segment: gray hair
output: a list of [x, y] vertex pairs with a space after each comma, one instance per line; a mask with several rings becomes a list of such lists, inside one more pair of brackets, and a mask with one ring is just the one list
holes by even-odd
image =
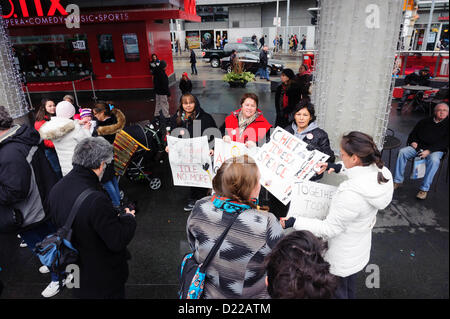
[[72, 102], [73, 104], [75, 101], [75, 100], [73, 96], [71, 95], [66, 95], [63, 97], [63, 101], [67, 99], [70, 99]]
[[10, 129], [13, 123], [13, 119], [12, 118], [5, 107], [4, 106], [0, 106], [0, 130], [5, 130]]
[[436, 112], [437, 107], [442, 105], [446, 107], [448, 111], [449, 109], [449, 105], [447, 103], [441, 102], [437, 104], [434, 109]]
[[88, 137], [79, 142], [75, 148], [72, 160], [72, 165], [79, 165], [86, 168], [92, 169], [96, 169], [100, 168], [102, 162], [110, 163], [113, 159], [113, 147], [107, 140], [102, 137]]

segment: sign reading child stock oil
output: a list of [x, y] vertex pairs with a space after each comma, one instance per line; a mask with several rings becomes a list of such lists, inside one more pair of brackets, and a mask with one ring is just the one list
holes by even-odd
[[205, 136], [187, 139], [168, 136], [169, 158], [174, 184], [176, 186], [187, 186], [208, 188], [212, 188], [212, 171], [211, 158], [209, 152], [209, 147], [207, 137]]
[[337, 189], [337, 187], [319, 183], [307, 181], [303, 182], [294, 183], [290, 206], [287, 217], [300, 217], [317, 218], [323, 220], [327, 216], [331, 200]]
[[294, 182], [307, 181], [316, 174], [315, 169], [317, 169], [316, 165], [320, 162], [325, 162], [330, 156], [316, 150], [308, 151], [307, 146], [309, 145], [278, 126], [271, 135], [270, 141], [261, 147], [255, 157], [255, 160], [259, 168], [261, 175], [260, 183], [279, 200], [286, 206], [291, 199], [292, 189]]

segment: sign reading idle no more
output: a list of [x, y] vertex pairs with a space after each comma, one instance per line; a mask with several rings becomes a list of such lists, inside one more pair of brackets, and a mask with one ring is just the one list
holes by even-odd
[[209, 147], [207, 137], [205, 136], [187, 139], [179, 138], [168, 136], [169, 158], [174, 184], [176, 186], [187, 186], [208, 188], [212, 188], [212, 171], [211, 158], [209, 152]]
[[286, 206], [291, 199], [293, 184], [297, 182], [307, 181], [316, 174], [315, 170], [319, 162], [325, 162], [329, 156], [317, 150], [309, 151], [306, 143], [278, 126], [271, 135], [270, 141], [261, 147], [255, 157], [255, 160], [259, 168], [261, 175], [260, 183], [279, 200]]
[[328, 213], [332, 197], [336, 194], [337, 187], [319, 183], [306, 181], [299, 183], [294, 183], [293, 190], [291, 196], [291, 202], [287, 217], [298, 217], [317, 218], [322, 220], [325, 219]]

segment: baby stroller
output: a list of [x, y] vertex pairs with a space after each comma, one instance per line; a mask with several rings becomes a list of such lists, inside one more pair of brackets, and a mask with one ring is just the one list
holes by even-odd
[[167, 157], [165, 150], [165, 141], [164, 143], [165, 131], [164, 122], [159, 119], [155, 119], [152, 123], [148, 122], [142, 122], [126, 127], [117, 134], [114, 144], [114, 152], [116, 173], [120, 176], [125, 175], [130, 181], [147, 181], [151, 190], [158, 190], [162, 185], [161, 178], [155, 175], [151, 168], [163, 164]]

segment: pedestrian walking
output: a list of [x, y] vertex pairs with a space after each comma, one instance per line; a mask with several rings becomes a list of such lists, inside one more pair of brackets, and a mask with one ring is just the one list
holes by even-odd
[[260, 79], [265, 79], [268, 81], [270, 81], [268, 69], [268, 47], [266, 46], [264, 46], [260, 53], [259, 58], [259, 69], [255, 75], [258, 74], [260, 75]]
[[189, 80], [188, 75], [185, 71], [182, 75], [179, 85], [179, 87], [183, 95], [187, 93], [191, 93], [192, 91], [192, 83], [190, 79]]
[[260, 45], [259, 49], [260, 51], [263, 47], [265, 43], [264, 35], [263, 34], [259, 40]]
[[191, 71], [191, 75], [198, 75], [198, 72], [196, 66], [196, 57], [195, 53], [193, 49], [191, 49], [190, 56]]
[[306, 36], [304, 35], [302, 35], [302, 41], [300, 42], [301, 46], [301, 50], [306, 50]]
[[155, 107], [154, 116], [159, 117], [161, 111], [164, 118], [170, 118], [168, 97], [170, 97], [169, 82], [168, 77], [165, 71], [167, 65], [165, 61], [161, 61], [159, 66], [154, 69], [154, 79], [155, 101], [156, 99]]
[[282, 35], [280, 35], [279, 38], [279, 51], [282, 52], [283, 46], [283, 42]]

